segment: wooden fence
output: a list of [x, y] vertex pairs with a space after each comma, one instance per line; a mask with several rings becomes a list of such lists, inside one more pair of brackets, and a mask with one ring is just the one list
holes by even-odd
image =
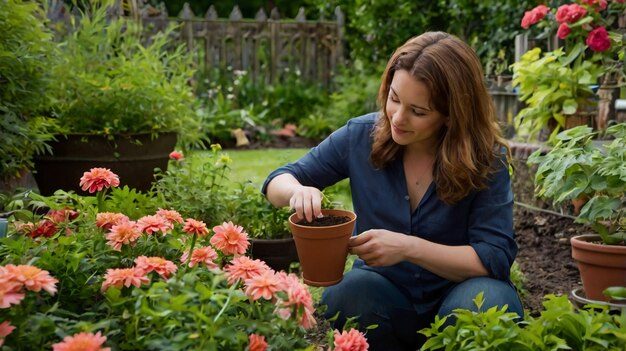
[[[344, 16], [339, 7], [335, 8], [333, 21], [323, 19], [312, 21], [306, 19], [305, 9], [301, 8], [295, 19], [281, 19], [278, 11], [275, 7], [268, 17], [263, 9], [259, 10], [254, 19], [244, 19], [238, 7], [234, 7], [228, 18], [220, 18], [212, 5], [203, 18], [196, 17], [186, 2], [179, 17], [169, 17], [163, 3], [156, 7], [137, 5], [133, 2], [135, 8], [130, 10], [132, 15], [143, 22], [145, 28], [152, 33], [161, 31], [173, 24], [181, 26], [174, 39], [185, 44], [196, 60], [199, 69], [224, 68], [229, 66], [234, 70], [246, 70], [253, 80], [268, 83], [278, 82], [287, 70], [298, 73], [302, 79], [329, 87], [338, 68], [344, 62]], [[70, 11], [62, 1], [56, 0], [50, 3], [48, 17], [53, 21], [62, 22], [68, 20]], [[120, 3], [109, 10], [112, 16], [123, 15]]]

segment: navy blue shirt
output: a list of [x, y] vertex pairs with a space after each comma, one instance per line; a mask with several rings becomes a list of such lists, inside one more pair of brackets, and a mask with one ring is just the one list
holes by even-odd
[[[415, 211], [411, 210], [402, 158], [398, 157], [383, 169], [375, 169], [370, 160], [372, 141], [372, 132], [378, 113], [371, 113], [351, 120], [344, 126], [333, 133], [305, 156], [272, 172], [265, 181], [262, 190], [264, 194], [270, 181], [279, 174], [290, 173], [303, 185], [322, 189], [349, 177], [354, 210], [357, 215], [354, 235], [370, 229], [383, 229], [415, 236], [440, 244], [454, 246], [468, 245], [472, 246], [492, 278], [509, 281], [510, 268], [517, 253], [512, 220], [513, 196], [507, 164], [498, 159], [499, 167], [491, 176], [486, 189], [472, 192], [454, 205], [447, 205], [438, 198], [434, 180], [430, 185]], [[358, 258], [353, 266], [376, 271], [391, 280], [411, 297], [417, 309], [430, 310], [454, 283], [427, 270], [418, 265], [405, 261], [386, 267], [370, 267]]]

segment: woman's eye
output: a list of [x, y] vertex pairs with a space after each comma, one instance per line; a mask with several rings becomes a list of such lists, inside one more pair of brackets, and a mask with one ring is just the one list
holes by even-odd
[[392, 96], [391, 97], [391, 101], [396, 102], [396, 103], [400, 101], [396, 98]]
[[412, 110], [415, 115], [418, 116], [424, 116], [425, 114], [416, 110]]

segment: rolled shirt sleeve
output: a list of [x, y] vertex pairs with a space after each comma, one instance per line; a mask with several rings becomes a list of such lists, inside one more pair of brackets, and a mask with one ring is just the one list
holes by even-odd
[[492, 176], [488, 188], [478, 192], [473, 202], [468, 224], [468, 231], [469, 243], [474, 249], [488, 272], [490, 277], [501, 280], [509, 280], [510, 268], [517, 254], [517, 245], [514, 238], [513, 217], [513, 193], [511, 187], [510, 177], [507, 163], [500, 160], [498, 169]]
[[261, 191], [266, 195], [268, 185], [272, 179], [281, 174], [286, 173], [292, 174], [302, 185], [315, 187], [321, 190], [349, 176], [350, 134], [350, 121], [347, 124], [334, 132], [317, 146], [313, 148], [304, 156], [295, 162], [283, 166], [270, 173], [263, 185]]

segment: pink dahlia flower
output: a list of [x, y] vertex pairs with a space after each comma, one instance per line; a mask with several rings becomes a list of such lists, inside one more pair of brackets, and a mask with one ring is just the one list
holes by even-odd
[[334, 351], [367, 351], [369, 347], [366, 339], [364, 334], [355, 329], [351, 329], [350, 331], [344, 331], [340, 333], [337, 329], [334, 332]]
[[101, 190], [105, 188], [116, 187], [120, 185], [119, 177], [108, 169], [104, 168], [93, 168], [88, 172], [84, 172], [84, 173], [80, 180], [80, 185], [83, 191], [88, 191], [89, 193], [93, 193]]
[[162, 277], [168, 279], [170, 275], [175, 273], [178, 267], [172, 262], [161, 257], [152, 257], [140, 256], [135, 259], [136, 268], [142, 270], [146, 274], [154, 271]]
[[277, 292], [281, 290], [282, 283], [278, 276], [271, 270], [267, 270], [267, 271], [248, 279], [245, 282], [246, 287], [245, 292], [252, 300], [257, 300], [261, 298], [268, 300], [272, 300]]
[[121, 213], [101, 212], [96, 215], [96, 225], [108, 232], [113, 226], [118, 224], [123, 221], [129, 221], [129, 218], [125, 215]]
[[245, 253], [249, 245], [248, 235], [241, 226], [235, 225], [231, 222], [224, 222], [222, 225], [213, 227], [213, 231], [216, 233], [210, 238], [210, 243], [223, 252], [228, 255], [233, 255], [237, 254], [241, 255]]
[[5, 266], [8, 276], [12, 278], [12, 280], [22, 284], [27, 289], [31, 291], [38, 292], [42, 290], [42, 289], [48, 292], [49, 294], [53, 295], [57, 292], [56, 284], [58, 280], [51, 276], [48, 271], [43, 270], [35, 266], [29, 265], [20, 265], [16, 266], [10, 264]]
[[179, 223], [179, 224], [183, 223], [183, 219], [179, 212], [173, 210], [159, 209], [156, 213], [156, 215], [160, 216], [168, 220], [172, 225], [175, 223]]
[[270, 269], [270, 267], [264, 262], [258, 259], [254, 260], [246, 256], [240, 256], [233, 259], [230, 264], [226, 266], [225, 270], [228, 284], [232, 285], [233, 284], [239, 281], [244, 281], [260, 274]]
[[[210, 269], [217, 269], [218, 265], [213, 261], [218, 258], [218, 256], [215, 250], [212, 247], [209, 246], [205, 247], [194, 248], [189, 264], [189, 267], [194, 267], [195, 265], [204, 264]], [[189, 258], [189, 253], [185, 252], [181, 258], [181, 262], [186, 263]]]
[[159, 231], [165, 236], [169, 231], [173, 229], [173, 224], [168, 220], [164, 217], [157, 215], [150, 215], [140, 218], [137, 222], [137, 226], [140, 231], [144, 232], [149, 235], [151, 235]]
[[58, 343], [52, 345], [54, 351], [110, 351], [110, 348], [101, 346], [106, 342], [107, 337], [102, 336], [100, 332], [95, 333], [97, 334], [83, 332], [70, 336], [65, 337], [62, 342]]
[[124, 268], [122, 269], [108, 269], [105, 275], [105, 281], [103, 282], [101, 290], [106, 291], [109, 287], [114, 286], [118, 288], [122, 288], [122, 286], [129, 287], [132, 285], [139, 288], [143, 284], [149, 284], [150, 280], [145, 274], [143, 270], [135, 268]]

